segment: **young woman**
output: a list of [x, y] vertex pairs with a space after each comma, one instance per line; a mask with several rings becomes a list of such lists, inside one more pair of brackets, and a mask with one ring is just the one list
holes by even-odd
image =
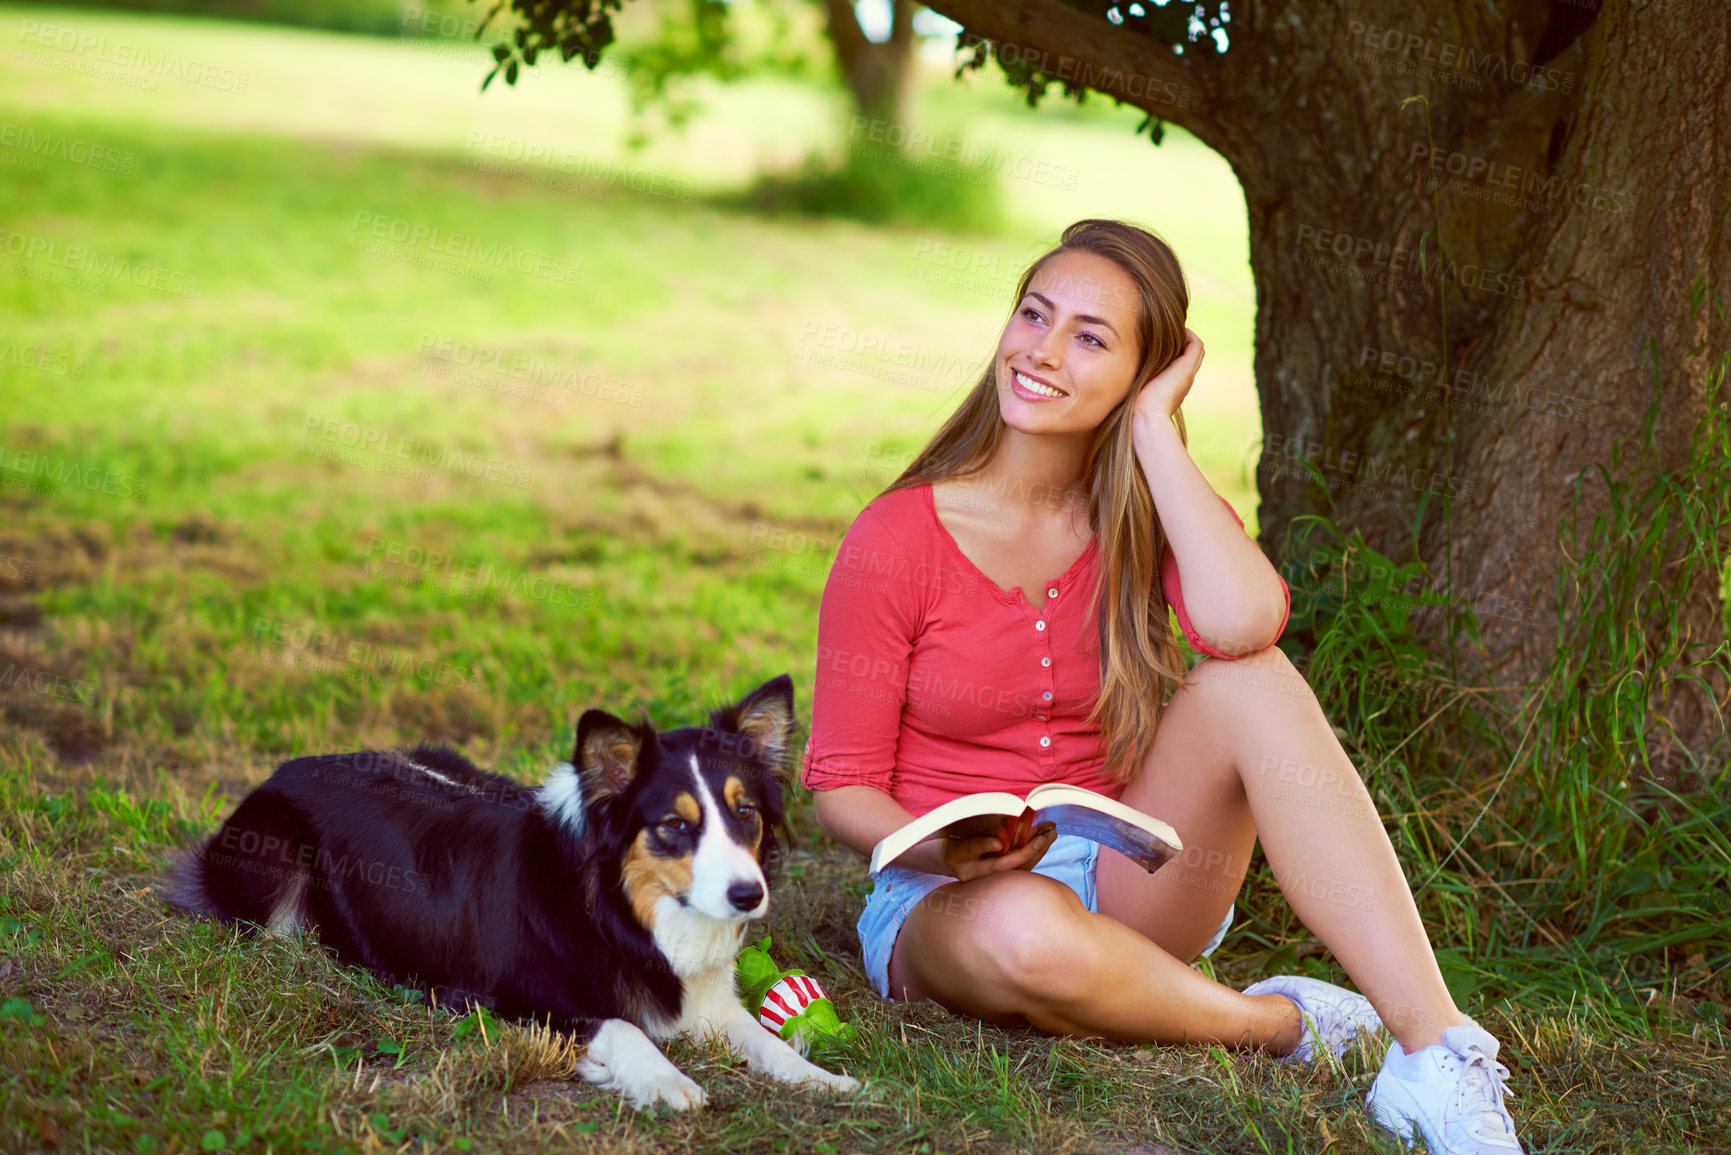
[[[1025, 272], [992, 362], [955, 413], [896, 482], [861, 511], [839, 549], [821, 604], [812, 731], [802, 770], [825, 831], [862, 855], [914, 816], [962, 794], [1064, 781], [1111, 795], [1174, 826], [1186, 852], [1152, 875], [1109, 848], [1009, 820], [995, 838], [927, 842], [879, 874], [859, 924], [865, 968], [884, 997], [937, 1002], [992, 1023], [1133, 1041], [1203, 1041], [1305, 1058], [1344, 1051], [1358, 1031], [1386, 1026], [1395, 1037], [1367, 1102], [1379, 1122], [1440, 1152], [1521, 1151], [1506, 1109], [1497, 1041], [1453, 1005], [1400, 866], [1363, 783], [1302, 676], [1275, 645], [1290, 606], [1286, 585], [1189, 457], [1180, 408], [1203, 358], [1201, 342], [1185, 327], [1188, 293], [1173, 251], [1148, 231], [1116, 221], [1082, 220]], [[1284, 895], [1365, 995], [1298, 976], [1271, 978], [1237, 993], [1189, 965], [1221, 942], [1258, 838]], [[1205, 660], [1187, 673], [1167, 609]]]

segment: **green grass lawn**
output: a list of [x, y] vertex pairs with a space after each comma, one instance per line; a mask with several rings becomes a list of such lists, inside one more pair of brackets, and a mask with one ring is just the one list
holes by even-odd
[[[949, 410], [994, 344], [1028, 252], [1083, 215], [1127, 216], [1162, 231], [1185, 262], [1209, 362], [1186, 407], [1193, 455], [1255, 530], [1246, 452], [1259, 435], [1250, 369], [1252, 310], [1241, 194], [1224, 163], [1180, 132], [1158, 150], [1130, 134], [1140, 114], [1093, 105], [1028, 114], [999, 80], [929, 71], [920, 122], [1075, 176], [1074, 189], [1004, 178], [1005, 228], [982, 235], [754, 215], [724, 206], [761, 171], [839, 147], [848, 122], [838, 97], [770, 81], [717, 92], [691, 133], [631, 154], [620, 146], [626, 98], [617, 77], [551, 66], [480, 95], [481, 52], [275, 28], [0, 7], [0, 318], [0, 1054], [0, 1149], [181, 1150], [1218, 1150], [1391, 1150], [1359, 1108], [1376, 1063], [1306, 1073], [1215, 1049], [1111, 1047], [980, 1027], [933, 1008], [884, 1006], [865, 985], [853, 932], [866, 873], [794, 804], [799, 847], [768, 924], [781, 958], [819, 974], [863, 1035], [844, 1065], [871, 1085], [857, 1104], [784, 1092], [693, 1045], [670, 1049], [712, 1096], [705, 1114], [636, 1116], [574, 1078], [560, 1040], [431, 1012], [301, 943], [260, 942], [169, 917], [146, 888], [163, 850], [192, 842], [286, 756], [433, 738], [528, 781], [567, 751], [576, 714], [597, 703], [678, 726], [783, 670], [808, 704], [818, 604], [830, 546]], [[1503, 990], [1471, 1009], [1504, 1040], [1529, 1150], [1722, 1149], [1731, 1143], [1722, 1029], [1636, 974], [1612, 1002]], [[1291, 926], [1283, 937], [1231, 938], [1215, 963], [1240, 986], [1273, 965], [1329, 973]], [[166, 50], [184, 58], [175, 71], [129, 64]], [[496, 164], [536, 148], [556, 164]]]

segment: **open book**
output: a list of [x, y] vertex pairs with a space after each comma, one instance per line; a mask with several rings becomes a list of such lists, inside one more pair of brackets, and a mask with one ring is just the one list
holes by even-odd
[[1001, 819], [1032, 815], [1030, 828], [1050, 822], [1060, 835], [1077, 835], [1118, 851], [1153, 872], [1171, 858], [1184, 851], [1177, 833], [1167, 824], [1118, 801], [1077, 786], [1053, 782], [1036, 788], [1023, 799], [1006, 792], [988, 792], [962, 796], [937, 807], [883, 838], [874, 849], [869, 868], [874, 874], [920, 843], [935, 837], [964, 838], [997, 835]]

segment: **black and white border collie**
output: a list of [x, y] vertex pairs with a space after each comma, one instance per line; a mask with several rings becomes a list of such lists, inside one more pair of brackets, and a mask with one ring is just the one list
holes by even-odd
[[427, 1000], [462, 1012], [477, 1003], [507, 1018], [545, 1021], [589, 1044], [577, 1071], [590, 1082], [622, 1092], [637, 1109], [663, 1101], [680, 1110], [704, 1105], [705, 1092], [673, 1065], [651, 1039], [714, 1035], [751, 1067], [782, 1081], [852, 1093], [861, 1084], [813, 1065], [759, 1023], [737, 998], [733, 972], [747, 921], [765, 915], [785, 824], [782, 778], [793, 720], [793, 684], [784, 674], [711, 716], [711, 726], [658, 732], [592, 708], [580, 717], [573, 762], [560, 764], [538, 789], [481, 770], [455, 751], [434, 747], [291, 759], [244, 799], [216, 834], [194, 850], [179, 852], [160, 894], [179, 911], [256, 925], [275, 935], [309, 927], [344, 962], [367, 967], [384, 980], [426, 990]]

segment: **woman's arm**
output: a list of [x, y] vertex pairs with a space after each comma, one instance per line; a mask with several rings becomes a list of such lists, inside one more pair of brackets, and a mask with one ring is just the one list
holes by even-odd
[[1188, 616], [1198, 634], [1220, 652], [1235, 655], [1261, 649], [1274, 643], [1286, 612], [1286, 599], [1280, 576], [1259, 548], [1224, 507], [1188, 453], [1171, 418], [1188, 391], [1203, 357], [1201, 342], [1188, 328], [1185, 352], [1146, 384], [1136, 402], [1132, 442], [1179, 570]]
[[[815, 811], [819, 825], [828, 835], [867, 859], [879, 841], [913, 820], [914, 816], [884, 791], [871, 786], [854, 785], [815, 791]], [[933, 841], [918, 845], [900, 860], [900, 865], [930, 873], [949, 874], [938, 852], [941, 844]]]
[[[1055, 830], [1047, 826], [1035, 831], [1020, 829], [1007, 833], [1017, 848], [1003, 854], [1004, 839], [991, 837], [962, 840], [935, 839], [922, 842], [897, 859], [897, 866], [967, 880], [1008, 869], [1033, 869], [1055, 838]], [[833, 838], [867, 859], [878, 842], [915, 818], [886, 792], [871, 786], [853, 785], [815, 792], [815, 812], [820, 827]]]

